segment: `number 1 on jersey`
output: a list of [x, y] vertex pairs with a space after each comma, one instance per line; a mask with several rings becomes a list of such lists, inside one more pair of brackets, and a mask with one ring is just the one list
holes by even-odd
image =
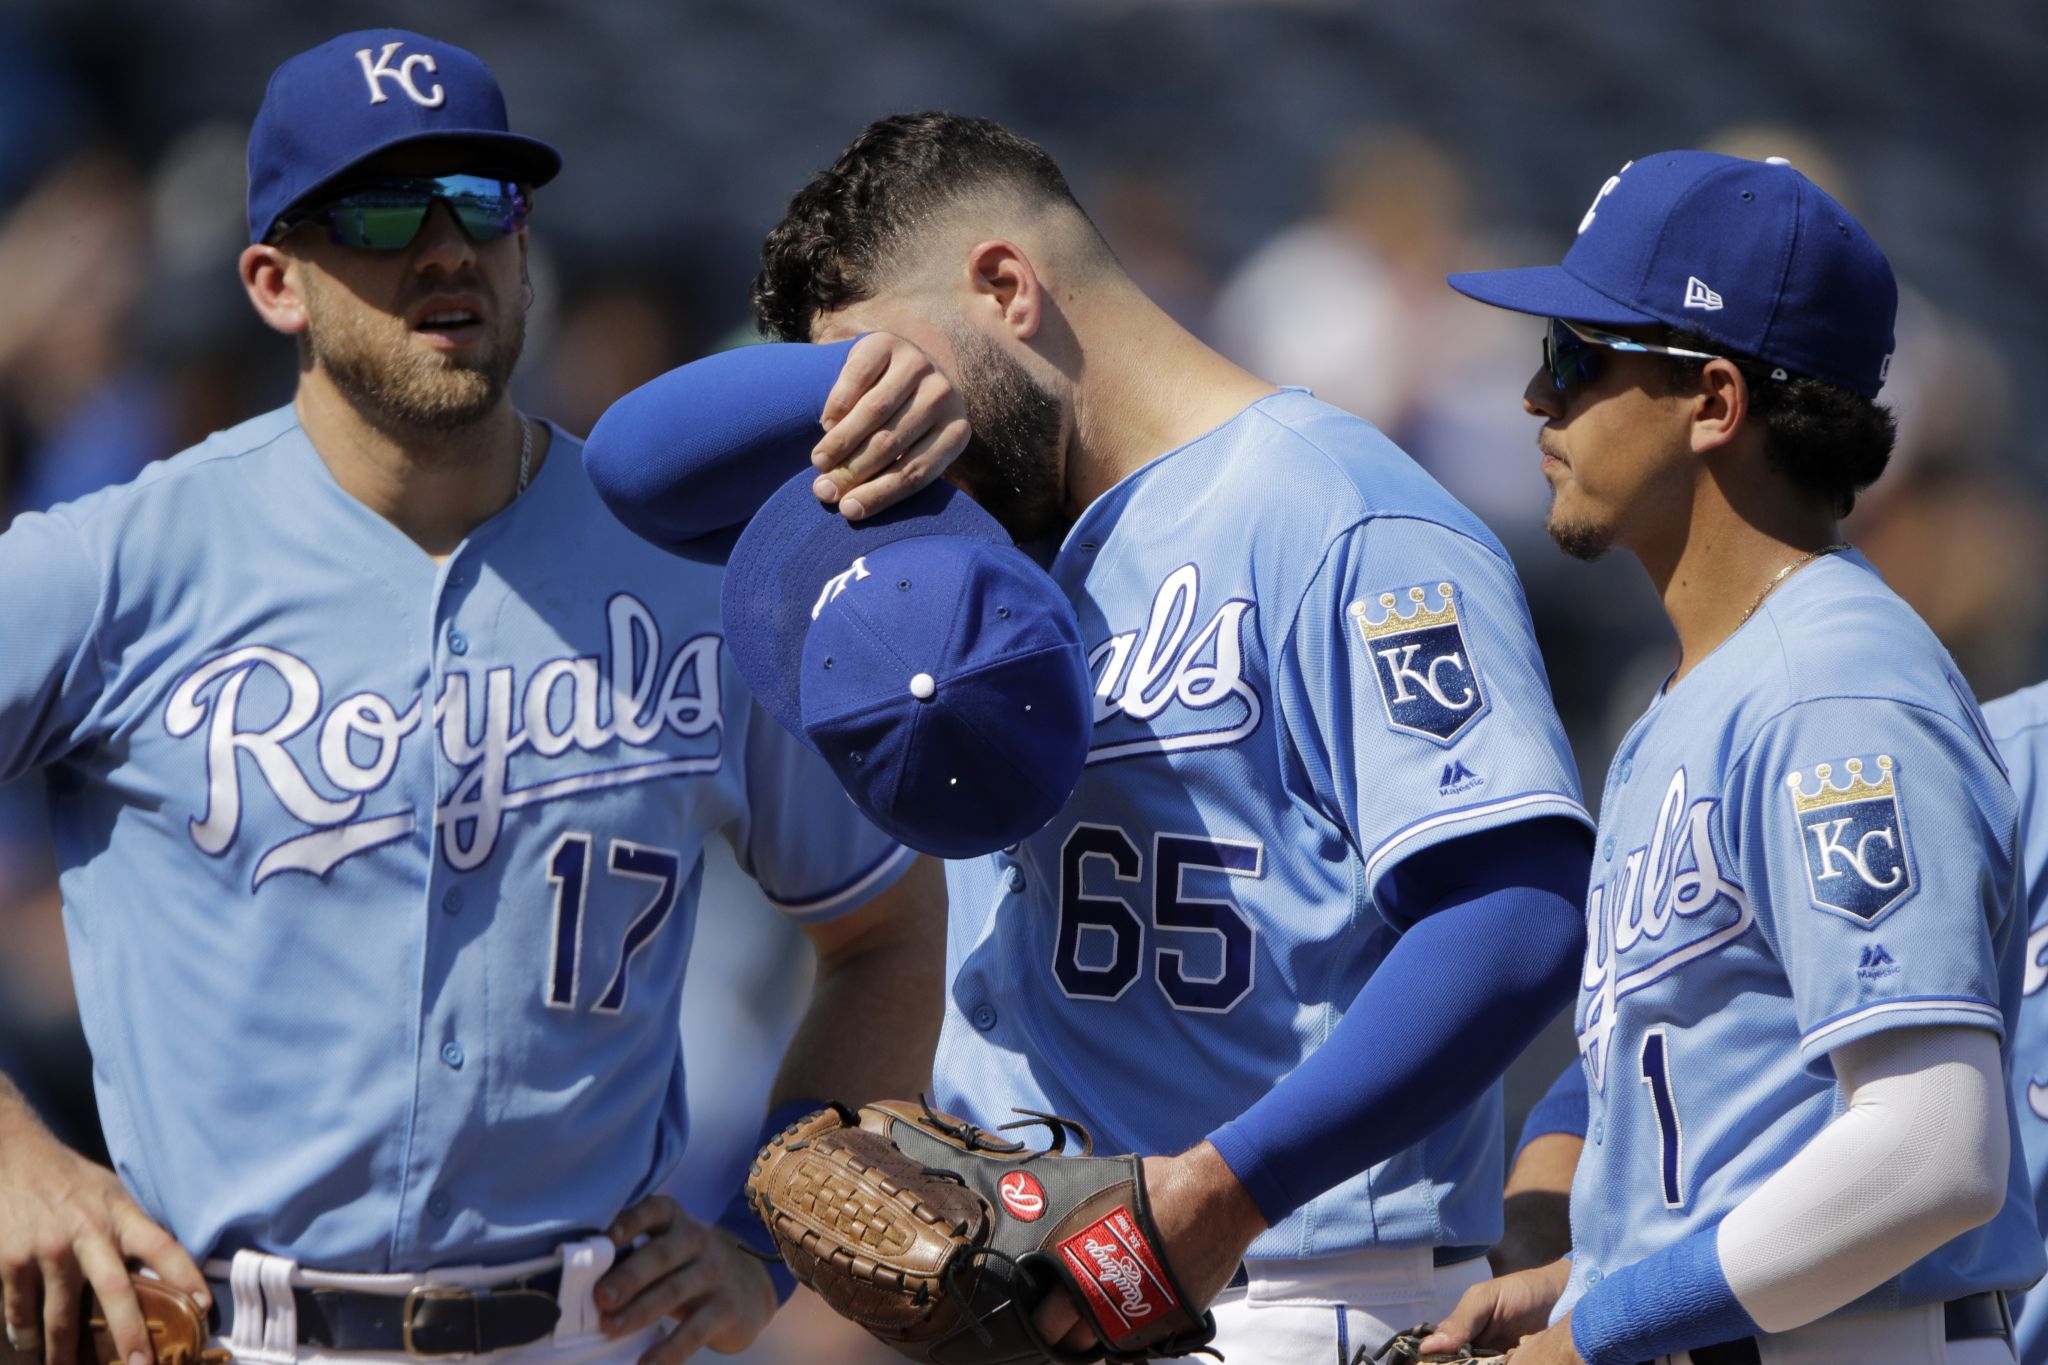
[[555, 890], [555, 916], [547, 997], [548, 1007], [570, 1009], [575, 1005], [581, 942], [581, 918], [588, 890], [590, 835], [566, 833], [559, 838], [547, 861], [547, 878]]
[[1678, 1209], [1684, 1206], [1682, 1170], [1682, 1135], [1670, 1080], [1668, 1043], [1665, 1029], [1656, 1028], [1648, 1031], [1643, 1040], [1640, 1057], [1642, 1082], [1649, 1088], [1658, 1124], [1660, 1143], [1660, 1171], [1663, 1200], [1668, 1208]]

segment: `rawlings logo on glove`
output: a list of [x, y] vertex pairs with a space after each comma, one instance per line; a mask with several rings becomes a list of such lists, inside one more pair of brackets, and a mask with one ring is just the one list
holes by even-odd
[[[921, 1105], [882, 1101], [855, 1112], [839, 1106], [806, 1117], [779, 1135], [756, 1157], [747, 1185], [749, 1198], [793, 1273], [840, 1313], [901, 1353], [937, 1365], [1008, 1365], [1012, 1362], [1138, 1361], [1184, 1355], [1205, 1348], [1216, 1330], [1211, 1316], [1192, 1312], [1160, 1253], [1137, 1156], [1095, 1157], [1087, 1133], [1069, 1119], [1033, 1114], [1054, 1133], [1052, 1150], [1038, 1152]], [[1034, 1316], [1049, 1295], [1067, 1296], [1102, 1344], [1078, 1354], [1044, 1340]], [[1079, 1136], [1080, 1155], [1065, 1154], [1069, 1132]]]

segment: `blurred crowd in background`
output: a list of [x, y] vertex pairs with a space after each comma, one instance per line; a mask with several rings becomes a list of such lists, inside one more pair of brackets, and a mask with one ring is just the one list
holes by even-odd
[[[1900, 450], [1846, 530], [1940, 634], [1985, 700], [2047, 675], [2048, 442], [2023, 407], [2048, 360], [2048, 11], [2035, 0], [1797, 0], [1797, 4], [1705, 6], [1630, 0], [1405, 0], [1376, 3], [1229, 3], [1224, 0], [450, 0], [427, 4], [256, 5], [245, 0], [0, 0], [0, 523], [105, 485], [290, 396], [293, 349], [258, 325], [239, 288], [246, 124], [277, 61], [345, 29], [386, 23], [425, 29], [478, 51], [500, 75], [516, 127], [554, 141], [568, 161], [533, 216], [536, 299], [517, 390], [522, 406], [581, 434], [626, 389], [709, 350], [753, 340], [745, 302], [760, 237], [791, 193], [874, 116], [938, 107], [994, 116], [1047, 145], [1137, 280], [1184, 324], [1271, 381], [1304, 386], [1377, 422], [1489, 523], [1515, 554], [1592, 801], [1611, 750], [1673, 661], [1669, 629], [1632, 561], [1567, 562], [1541, 532], [1547, 497], [1519, 394], [1539, 359], [1533, 323], [1460, 300], [1441, 283], [1447, 270], [1554, 261], [1601, 181], [1633, 156], [1680, 145], [1789, 159], [1851, 207], [1891, 255], [1903, 287], [1896, 356], [1883, 397], [1900, 414]], [[725, 863], [709, 880], [684, 1023], [696, 1130], [683, 1195], [712, 1213], [742, 1167], [774, 1057], [802, 999], [806, 951]], [[0, 1058], [68, 1140], [90, 1152], [100, 1143], [71, 998], [40, 793], [31, 781], [0, 789]], [[1511, 1120], [1572, 1051], [1559, 1027], [1510, 1079]], [[778, 1360], [797, 1328], [781, 1328], [753, 1357]]]

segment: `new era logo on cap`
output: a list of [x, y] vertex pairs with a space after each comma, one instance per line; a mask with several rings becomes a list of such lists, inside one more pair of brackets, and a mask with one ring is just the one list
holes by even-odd
[[1684, 302], [1685, 308], [1715, 311], [1723, 308], [1723, 298], [1696, 276], [1690, 276], [1687, 281]]

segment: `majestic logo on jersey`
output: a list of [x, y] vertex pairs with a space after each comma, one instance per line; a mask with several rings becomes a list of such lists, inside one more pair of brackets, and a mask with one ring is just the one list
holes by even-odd
[[1835, 785], [1833, 763], [1820, 763], [1811, 774], [1796, 770], [1785, 778], [1800, 835], [1814, 903], [1871, 926], [1909, 894], [1913, 886], [1902, 812], [1898, 806], [1894, 762], [1888, 754], [1877, 757], [1878, 779], [1869, 780], [1861, 757], [1846, 760], [1847, 785]]
[[[1687, 774], [1681, 766], [1669, 782], [1647, 845], [1629, 850], [1619, 870], [1591, 890], [1587, 901], [1588, 943], [1583, 969], [1578, 1036], [1592, 1086], [1604, 1093], [1610, 1038], [1617, 1024], [1617, 1007], [1624, 998], [1727, 946], [1749, 929], [1755, 917], [1741, 886], [1722, 873], [1712, 837], [1718, 799], [1689, 800]], [[1612, 860], [1602, 858], [1594, 867], [1612, 867]], [[1620, 816], [1603, 812], [1603, 824]]]
[[1462, 793], [1484, 784], [1484, 780], [1461, 760], [1454, 760], [1444, 765], [1440, 778], [1439, 786], [1440, 794], [1447, 796]]
[[[1486, 700], [1459, 621], [1456, 587], [1447, 581], [1434, 586], [1441, 605], [1429, 608], [1427, 591], [1421, 585], [1379, 594], [1377, 617], [1361, 599], [1347, 608], [1372, 661], [1390, 727], [1447, 744], [1484, 711]], [[1409, 604], [1405, 612], [1398, 604], [1403, 595]]]
[[[1195, 626], [1200, 590], [1199, 568], [1189, 563], [1170, 573], [1156, 591], [1144, 628], [1113, 635], [1090, 651], [1088, 662], [1095, 683], [1094, 726], [1111, 728], [1097, 737], [1086, 759], [1090, 764], [1150, 753], [1173, 752], [1231, 745], [1255, 732], [1264, 711], [1260, 696], [1245, 678], [1243, 630], [1255, 604], [1245, 599], [1226, 600], [1198, 630]], [[1126, 739], [1113, 723], [1121, 719], [1139, 722], [1145, 734]]]
[[436, 60], [431, 54], [422, 52], [408, 55], [394, 67], [391, 58], [404, 45], [399, 40], [385, 44], [373, 62], [370, 48], [359, 49], [356, 54], [370, 91], [370, 104], [385, 103], [389, 97], [383, 83], [390, 79], [412, 101], [425, 108], [437, 108], [445, 102], [445, 89], [439, 82], [423, 92], [412, 74], [416, 66], [430, 73], [438, 72]]
[[865, 563], [865, 555], [856, 558], [848, 569], [828, 578], [810, 612], [810, 618], [814, 621], [818, 619], [826, 606], [845, 592], [852, 582], [868, 578], [871, 574]]
[[[722, 753], [714, 737], [710, 752], [558, 774], [520, 788], [509, 783], [512, 759], [527, 751], [547, 760], [652, 744], [665, 732], [689, 739], [722, 728], [718, 635], [698, 635], [664, 658], [660, 630], [651, 610], [623, 592], [608, 603], [609, 661], [593, 655], [548, 660], [530, 673], [522, 693], [512, 667], [491, 668], [484, 676], [481, 716], [472, 705], [469, 673], [449, 672], [431, 708], [430, 727], [455, 774], [433, 816], [446, 863], [465, 872], [489, 860], [509, 811], [583, 793], [676, 775], [717, 771]], [[313, 665], [281, 649], [250, 644], [210, 660], [190, 671], [173, 690], [164, 710], [165, 730], [178, 739], [204, 730], [207, 786], [205, 810], [187, 826], [195, 846], [212, 857], [226, 853], [242, 828], [246, 758], [288, 816], [311, 828], [268, 849], [255, 866], [252, 887], [282, 871], [324, 875], [350, 856], [412, 835], [421, 816], [412, 808], [366, 815], [366, 802], [389, 782], [403, 745], [429, 712], [424, 695], [403, 710], [373, 691], [351, 694], [320, 715], [323, 688]], [[318, 717], [317, 746], [310, 745], [325, 792], [287, 743], [312, 730]], [[258, 690], [274, 700], [265, 706], [243, 695]]]
[[1881, 944], [1872, 943], [1864, 946], [1860, 955], [1856, 975], [1861, 979], [1873, 982], [1898, 973], [1900, 969], [1896, 962]]

